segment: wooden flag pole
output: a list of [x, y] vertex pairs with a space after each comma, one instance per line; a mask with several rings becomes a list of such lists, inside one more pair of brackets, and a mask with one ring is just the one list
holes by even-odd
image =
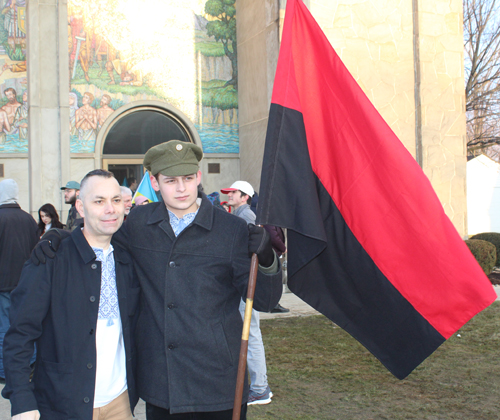
[[239, 358], [237, 378], [232, 420], [240, 420], [244, 382], [246, 370], [248, 343], [254, 296], [255, 292], [257, 272], [258, 270], [258, 258], [256, 254], [252, 255], [247, 292], [246, 304], [241, 343]]

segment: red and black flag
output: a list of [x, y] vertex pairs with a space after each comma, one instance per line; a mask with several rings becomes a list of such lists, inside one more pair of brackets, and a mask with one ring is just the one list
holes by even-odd
[[368, 349], [398, 378], [404, 378], [459, 328], [496, 299], [496, 292], [451, 223], [423, 171], [376, 110], [350, 74], [301, 0], [288, 0], [281, 46], [274, 86], [266, 140], [257, 219], [259, 223], [288, 228], [288, 285], [293, 292], [348, 332]]

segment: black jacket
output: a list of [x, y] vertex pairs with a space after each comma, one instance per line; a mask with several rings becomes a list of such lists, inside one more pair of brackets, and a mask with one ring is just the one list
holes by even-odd
[[38, 228], [37, 224], [31, 215], [22, 210], [18, 204], [5, 204], [0, 206], [0, 292], [10, 292], [16, 287], [19, 281], [24, 263], [29, 259], [31, 251], [39, 240], [37, 233]]
[[[138, 355], [138, 385], [140, 398], [157, 406], [170, 409], [171, 413], [227, 410], [233, 407], [238, 360], [242, 331], [242, 319], [238, 309], [241, 297], [246, 295], [250, 263], [248, 251], [248, 229], [245, 221], [213, 206], [204, 195], [201, 206], [193, 222], [176, 237], [170, 225], [168, 212], [163, 202], [140, 206], [130, 213], [122, 228], [114, 235], [117, 241], [127, 247], [133, 258], [142, 289], [142, 302], [137, 331]], [[281, 270], [276, 274], [258, 274], [254, 305], [256, 310], [269, 311], [278, 303], [282, 293]], [[243, 397], [246, 402], [247, 388]]]
[[[25, 265], [18, 287], [13, 291], [10, 316], [11, 326], [5, 337], [4, 346], [4, 362], [6, 374], [6, 385], [2, 392], [3, 397], [11, 399], [12, 415], [39, 409], [42, 419], [53, 420], [92, 420], [96, 369], [96, 348], [95, 331], [97, 322], [101, 282], [101, 265], [80, 229], [75, 229], [69, 238], [64, 239], [54, 259], [48, 259], [46, 264], [35, 266], [29, 260]], [[128, 390], [132, 409], [138, 401], [135, 383], [135, 360], [133, 334], [136, 323], [140, 291], [129, 254], [113, 245], [120, 312], [126, 356]], [[33, 382], [29, 381], [30, 372], [29, 361], [32, 355], [35, 341], [37, 345], [37, 358]]]

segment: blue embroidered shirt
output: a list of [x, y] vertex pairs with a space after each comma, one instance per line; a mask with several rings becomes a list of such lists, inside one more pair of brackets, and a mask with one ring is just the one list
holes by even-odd
[[103, 249], [92, 247], [96, 255], [96, 260], [101, 262], [102, 269], [101, 278], [101, 284], [98, 319], [108, 319], [108, 326], [113, 324], [112, 320], [120, 317], [119, 311], [117, 287], [116, 284], [116, 277], [115, 264], [112, 245], [110, 244], [109, 248], [105, 251]]
[[195, 212], [186, 214], [182, 218], [178, 218], [174, 213], [168, 210], [169, 215], [170, 223], [175, 235], [178, 236], [188, 225], [192, 223], [197, 214], [199, 209]]

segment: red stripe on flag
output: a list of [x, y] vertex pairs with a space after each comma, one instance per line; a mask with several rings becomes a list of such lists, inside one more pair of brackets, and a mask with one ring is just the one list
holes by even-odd
[[350, 74], [301, 0], [288, 0], [283, 36], [272, 102], [302, 112], [313, 170], [331, 196], [350, 229], [381, 271], [422, 316], [446, 339], [471, 318], [494, 301], [497, 296], [490, 283], [447, 217], [430, 183], [416, 162], [382, 118]]

